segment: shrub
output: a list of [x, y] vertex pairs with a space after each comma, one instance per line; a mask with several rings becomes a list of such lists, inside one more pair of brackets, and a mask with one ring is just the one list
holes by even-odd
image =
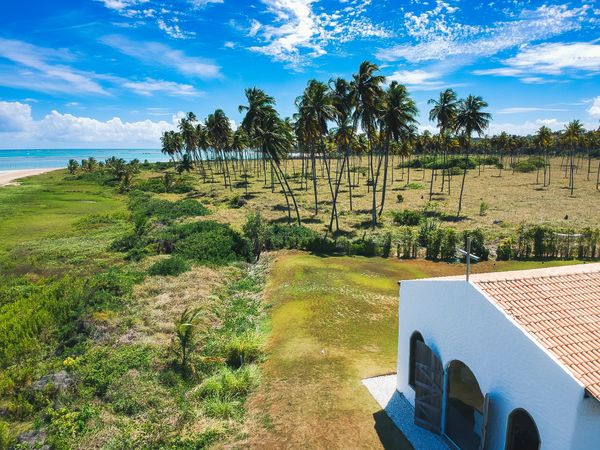
[[387, 232], [384, 237], [381, 249], [381, 256], [385, 258], [389, 257], [391, 252], [392, 240], [391, 233]]
[[530, 157], [528, 158], [514, 163], [510, 166], [514, 171], [524, 173], [532, 172], [540, 168], [544, 167], [545, 163], [544, 159], [540, 157]]
[[172, 174], [168, 173], [161, 177], [152, 178], [139, 182], [136, 186], [136, 188], [144, 192], [163, 193], [172, 193], [181, 194], [190, 192], [194, 189], [192, 185], [180, 177], [175, 179]]
[[248, 214], [246, 221], [242, 228], [243, 233], [249, 242], [252, 253], [258, 259], [265, 244], [267, 230], [261, 214], [259, 211]]
[[398, 203], [402, 203], [404, 200], [404, 196], [401, 194], [397, 194], [397, 201]]
[[467, 237], [471, 237], [471, 251], [470, 253], [478, 257], [483, 261], [488, 260], [489, 258], [489, 249], [486, 248], [485, 243], [485, 237], [483, 231], [478, 228], [477, 229], [464, 231], [462, 236], [464, 248], [466, 251]]
[[245, 364], [257, 361], [262, 356], [262, 341], [259, 335], [252, 333], [246, 333], [242, 335], [233, 337], [227, 344], [225, 348], [226, 356], [226, 361], [229, 366], [233, 368], [238, 368]]
[[[172, 227], [163, 237], [166, 241], [172, 239], [169, 245], [175, 253], [187, 259], [215, 265], [225, 264], [241, 258], [247, 259], [250, 255], [248, 243], [242, 236], [227, 225], [211, 221], [203, 221], [194, 223]], [[165, 240], [161, 243], [165, 245]]]
[[175, 255], [164, 259], [162, 259], [153, 264], [149, 269], [149, 274], [153, 276], [161, 275], [162, 276], [176, 276], [188, 271], [190, 267], [189, 263], [184, 259]]
[[0, 449], [5, 449], [9, 448], [9, 445], [11, 441], [10, 434], [10, 429], [8, 423], [2, 420], [0, 420]]
[[160, 221], [168, 222], [178, 218], [185, 217], [203, 216], [209, 214], [208, 209], [201, 203], [194, 199], [184, 199], [173, 202], [167, 200], [155, 199], [146, 194], [139, 193], [131, 196], [129, 206], [130, 209], [135, 216], [152, 217]]
[[213, 397], [222, 398], [242, 398], [249, 394], [258, 384], [258, 372], [254, 366], [244, 366], [236, 370], [226, 367], [223, 368], [203, 382], [199, 387], [197, 391], [198, 395], [203, 398]]
[[223, 419], [239, 419], [243, 414], [243, 407], [240, 401], [232, 398], [210, 397], [203, 401], [202, 406], [205, 413], [211, 417]]
[[419, 211], [407, 209], [399, 212], [396, 211], [392, 212], [393, 218], [394, 223], [398, 225], [410, 226], [414, 226], [418, 225], [423, 217], [423, 213]]
[[149, 370], [152, 361], [154, 357], [154, 350], [148, 346], [138, 345], [123, 345], [119, 347], [105, 346], [93, 347], [80, 357], [78, 366], [74, 369], [90, 393], [101, 396], [105, 394], [110, 384], [124, 376], [130, 369], [145, 370]]
[[265, 233], [265, 248], [269, 250], [288, 249], [303, 249], [307, 250], [312, 241], [319, 238], [318, 234], [314, 231], [306, 227], [294, 225], [290, 226], [286, 225], [274, 224], [267, 227]]
[[481, 216], [485, 216], [489, 207], [489, 205], [484, 201], [483, 200], [480, 204], [479, 215]]
[[235, 209], [243, 207], [247, 202], [246, 201], [242, 196], [238, 194], [234, 194], [228, 201], [228, 204], [230, 208], [234, 208]]
[[446, 260], [450, 260], [456, 258], [456, 250], [459, 239], [458, 233], [454, 229], [450, 228], [446, 228], [443, 232], [440, 248], [441, 259]]
[[514, 255], [513, 248], [514, 242], [512, 238], [506, 238], [498, 245], [496, 253], [497, 253], [497, 260], [509, 260], [513, 259]]

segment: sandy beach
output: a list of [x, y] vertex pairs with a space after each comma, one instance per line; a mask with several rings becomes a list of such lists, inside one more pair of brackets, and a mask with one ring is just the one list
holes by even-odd
[[54, 170], [59, 170], [55, 168], [37, 168], [35, 169], [9, 170], [10, 171], [0, 171], [0, 186], [3, 186], [11, 184], [16, 184], [15, 181], [21, 178], [40, 174]]

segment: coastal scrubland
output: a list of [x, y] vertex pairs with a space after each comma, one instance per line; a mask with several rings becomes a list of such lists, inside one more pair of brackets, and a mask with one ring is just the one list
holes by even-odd
[[[303, 226], [288, 224], [288, 210], [277, 185], [272, 188], [268, 171], [260, 172], [259, 161], [250, 161], [256, 168], [243, 174], [239, 165], [228, 187], [192, 171], [176, 171], [177, 164], [138, 164], [125, 184], [109, 163], [87, 170], [60, 170], [22, 180], [19, 185], [0, 188], [0, 446], [22, 448], [45, 444], [55, 448], [190, 448], [240, 446], [281, 448], [297, 445], [343, 447], [350, 441], [360, 448], [378, 447], [384, 442], [406, 445], [361, 385], [361, 378], [395, 371], [397, 280], [463, 273], [465, 268], [454, 252], [463, 242], [463, 233], [480, 229], [478, 240], [490, 260], [474, 265], [474, 271], [507, 270], [576, 262], [577, 249], [565, 255], [536, 257], [535, 235], [528, 254], [515, 252], [505, 261], [494, 260], [501, 243], [530, 226], [544, 226], [551, 230], [580, 230], [597, 227], [597, 193], [581, 172], [573, 197], [558, 184], [544, 187], [536, 184], [535, 173], [500, 173], [492, 166], [469, 170], [463, 220], [450, 219], [454, 194], [436, 194], [430, 202], [424, 185], [430, 174], [426, 169], [406, 171], [396, 164], [388, 188], [388, 208], [375, 228], [371, 227], [365, 179], [355, 189], [353, 211], [346, 205], [342, 188], [339, 211], [340, 232], [332, 233], [326, 228], [331, 205], [324, 201], [314, 214], [314, 194], [309, 187], [296, 190]], [[402, 238], [409, 230], [416, 235], [431, 223], [444, 231], [446, 252], [433, 254], [415, 238], [416, 254], [405, 255]], [[282, 164], [292, 183], [301, 184], [297, 159]], [[325, 196], [330, 188], [323, 177], [318, 182], [319, 195]], [[222, 163], [213, 163], [215, 178], [221, 175]], [[404, 211], [416, 211], [416, 222], [397, 223], [412, 220]], [[593, 258], [587, 249], [582, 259]], [[572, 249], [584, 246], [572, 241]]]

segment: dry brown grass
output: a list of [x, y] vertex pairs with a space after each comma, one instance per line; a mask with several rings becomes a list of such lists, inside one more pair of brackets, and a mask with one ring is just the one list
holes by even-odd
[[202, 307], [209, 310], [211, 302], [216, 301], [216, 296], [211, 294], [222, 282], [225, 277], [226, 268], [215, 269], [201, 266], [194, 266], [191, 270], [176, 277], [170, 276], [161, 276], [147, 277], [145, 281], [134, 288], [134, 303], [132, 308], [136, 310], [136, 316], [140, 319], [133, 328], [120, 338], [120, 342], [139, 341], [143, 343], [163, 345], [169, 342], [173, 333], [173, 321], [186, 308], [195, 308]]
[[[501, 177], [497, 168], [485, 167], [479, 175], [477, 168], [469, 171], [466, 180], [461, 221], [450, 220], [456, 214], [462, 174], [452, 177], [451, 194], [436, 192], [433, 197], [433, 207], [443, 216], [449, 216], [450, 224], [459, 229], [482, 227], [492, 236], [501, 236], [524, 221], [531, 224], [543, 223], [578, 228], [597, 226], [600, 216], [597, 206], [600, 196], [600, 192], [595, 189], [595, 170], [600, 161], [596, 160], [592, 163], [593, 172], [588, 182], [585, 161], [576, 176], [574, 197], [570, 197], [564, 173], [560, 168], [560, 157], [552, 160], [552, 181], [548, 188], [536, 183], [536, 173], [514, 173], [509, 169], [503, 170]], [[221, 178], [215, 175], [215, 183], [204, 183], [195, 175], [196, 183], [201, 195], [200, 200], [209, 206], [213, 212], [211, 219], [241, 227], [249, 210], [258, 210], [270, 221], [285, 222], [287, 214], [283, 194], [276, 188], [272, 193], [270, 186], [265, 186], [263, 177], [255, 178], [254, 173], [250, 171], [249, 186], [250, 198], [242, 208], [233, 208], [228, 205], [228, 200], [235, 196], [244, 196], [244, 188], [238, 185], [231, 190], [223, 187]], [[384, 214], [381, 220], [382, 228], [392, 230], [397, 229], [392, 220], [392, 212], [407, 209], [424, 209], [429, 201], [429, 182], [431, 174], [429, 170], [411, 170], [410, 182], [423, 185], [421, 189], [406, 189], [408, 174], [406, 168], [402, 177], [402, 169], [394, 168], [394, 183], [389, 180]], [[287, 171], [299, 205], [303, 224], [319, 231], [326, 231], [331, 211], [331, 197], [326, 179], [319, 177], [318, 182], [319, 213], [314, 215], [314, 197], [311, 181], [307, 190], [299, 190], [299, 179], [292, 170], [292, 164], [287, 162]], [[359, 186], [353, 189], [353, 211], [349, 211], [349, 194], [345, 185], [341, 190], [339, 196], [340, 226], [342, 232], [351, 236], [360, 236], [368, 226], [370, 218], [371, 194], [367, 192], [366, 179], [360, 176]], [[489, 206], [484, 216], [480, 214], [480, 206], [483, 201]], [[441, 176], [436, 183], [434, 191], [439, 191]], [[398, 204], [397, 194], [402, 194], [404, 201]], [[296, 175], [299, 171], [299, 162], [295, 161]]]

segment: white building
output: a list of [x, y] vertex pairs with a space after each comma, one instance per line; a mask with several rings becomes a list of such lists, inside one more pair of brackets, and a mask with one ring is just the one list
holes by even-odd
[[415, 423], [442, 436], [461, 449], [525, 450], [534, 449], [581, 450], [600, 449], [600, 263], [556, 268], [474, 275], [467, 281], [462, 277], [402, 281], [400, 291], [397, 389], [414, 407]]

